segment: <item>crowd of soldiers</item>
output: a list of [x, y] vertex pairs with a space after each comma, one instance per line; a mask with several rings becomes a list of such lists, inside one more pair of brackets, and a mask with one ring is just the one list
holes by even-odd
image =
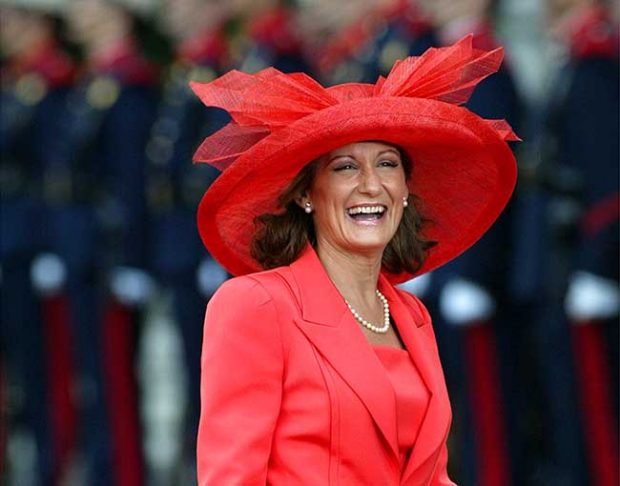
[[[199, 376], [203, 313], [209, 298], [228, 275], [206, 252], [196, 232], [195, 211], [200, 197], [219, 172], [210, 166], [190, 163], [200, 140], [229, 122], [223, 110], [202, 107], [189, 90], [188, 81], [208, 81], [232, 68], [254, 73], [270, 65], [286, 72], [305, 71], [327, 85], [347, 81], [370, 82], [387, 73], [395, 60], [453, 42], [472, 31], [475, 45], [486, 49], [499, 45], [494, 22], [501, 0], [355, 0], [351, 2], [255, 0], [1, 0], [0, 22], [2, 101], [0, 123], [1, 254], [0, 477], [7, 484], [66, 485], [69, 472], [80, 462], [79, 485], [185, 484], [180, 469], [192, 470], [199, 405]], [[450, 475], [461, 485], [616, 485], [618, 481], [618, 319], [620, 299], [618, 267], [619, 177], [618, 12], [601, 0], [549, 0], [543, 4], [558, 53], [555, 80], [544, 103], [524, 103], [509, 57], [498, 74], [482, 82], [467, 105], [485, 118], [507, 119], [525, 141], [515, 147], [519, 164], [519, 184], [507, 211], [479, 243], [451, 264], [407, 284], [431, 309], [454, 411]], [[164, 292], [181, 339], [187, 378], [185, 453], [175, 472], [163, 479], [145, 457], [139, 390], [136, 385], [135, 357], [147, 307]], [[36, 446], [29, 475], [19, 475], [9, 450], [16, 429], [27, 430]]]

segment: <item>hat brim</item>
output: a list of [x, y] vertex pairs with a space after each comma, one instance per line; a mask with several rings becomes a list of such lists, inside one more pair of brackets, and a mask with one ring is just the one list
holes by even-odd
[[408, 184], [411, 193], [421, 199], [419, 209], [430, 222], [423, 232], [424, 237], [439, 243], [429, 251], [426, 262], [416, 274], [388, 275], [393, 283], [401, 282], [434, 269], [453, 259], [475, 243], [495, 221], [509, 200], [516, 182], [516, 165], [514, 156], [506, 143], [483, 119], [463, 108], [435, 100], [399, 97], [376, 99], [358, 99], [316, 112], [268, 136], [242, 155], [216, 180], [203, 197], [198, 209], [198, 225], [200, 236], [212, 256], [234, 276], [263, 270], [250, 254], [250, 245], [256, 229], [254, 221], [258, 215], [280, 211], [277, 205], [278, 197], [307, 163], [330, 151], [351, 143], [369, 140], [379, 140], [396, 145], [406, 151], [412, 162], [412, 175]]

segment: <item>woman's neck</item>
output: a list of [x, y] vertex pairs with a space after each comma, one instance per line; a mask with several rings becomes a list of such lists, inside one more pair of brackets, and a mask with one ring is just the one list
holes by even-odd
[[347, 252], [325, 242], [320, 242], [317, 246], [317, 254], [330, 278], [343, 297], [351, 302], [371, 304], [376, 301], [376, 294], [377, 284], [381, 267], [382, 252], [373, 252], [368, 254]]

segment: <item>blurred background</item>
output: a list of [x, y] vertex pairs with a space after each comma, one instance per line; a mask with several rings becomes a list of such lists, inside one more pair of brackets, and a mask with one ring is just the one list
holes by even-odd
[[253, 73], [269, 65], [288, 72], [305, 71], [328, 85], [346, 81], [372, 82], [387, 73], [395, 60], [474, 34], [474, 45], [486, 49], [505, 45], [506, 59], [500, 72], [481, 83], [467, 105], [486, 118], [506, 118], [524, 141], [513, 146], [519, 165], [519, 184], [507, 210], [480, 243], [448, 266], [404, 285], [431, 309], [455, 416], [449, 443], [452, 479], [463, 486], [550, 485], [618, 486], [618, 334], [619, 136], [618, 3], [604, 0], [68, 0], [0, 0], [1, 106], [0, 118], [1, 192], [0, 483], [10, 485], [195, 485], [195, 439], [199, 408], [199, 376], [203, 313], [210, 296], [229, 275], [203, 250], [195, 228], [195, 209], [204, 190], [219, 175], [214, 168], [190, 164], [192, 154], [203, 138], [228, 122], [225, 112], [201, 106], [188, 89], [188, 80], [208, 81], [233, 68]]

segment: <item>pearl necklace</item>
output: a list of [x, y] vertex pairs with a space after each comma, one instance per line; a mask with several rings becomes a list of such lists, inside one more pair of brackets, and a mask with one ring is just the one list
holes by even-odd
[[353, 308], [349, 302], [345, 299], [346, 304], [356, 320], [365, 327], [370, 330], [376, 333], [386, 333], [390, 326], [390, 315], [389, 304], [386, 297], [377, 289], [376, 294], [381, 302], [383, 306], [384, 314], [384, 319], [383, 326], [378, 326], [371, 323], [365, 319]]

